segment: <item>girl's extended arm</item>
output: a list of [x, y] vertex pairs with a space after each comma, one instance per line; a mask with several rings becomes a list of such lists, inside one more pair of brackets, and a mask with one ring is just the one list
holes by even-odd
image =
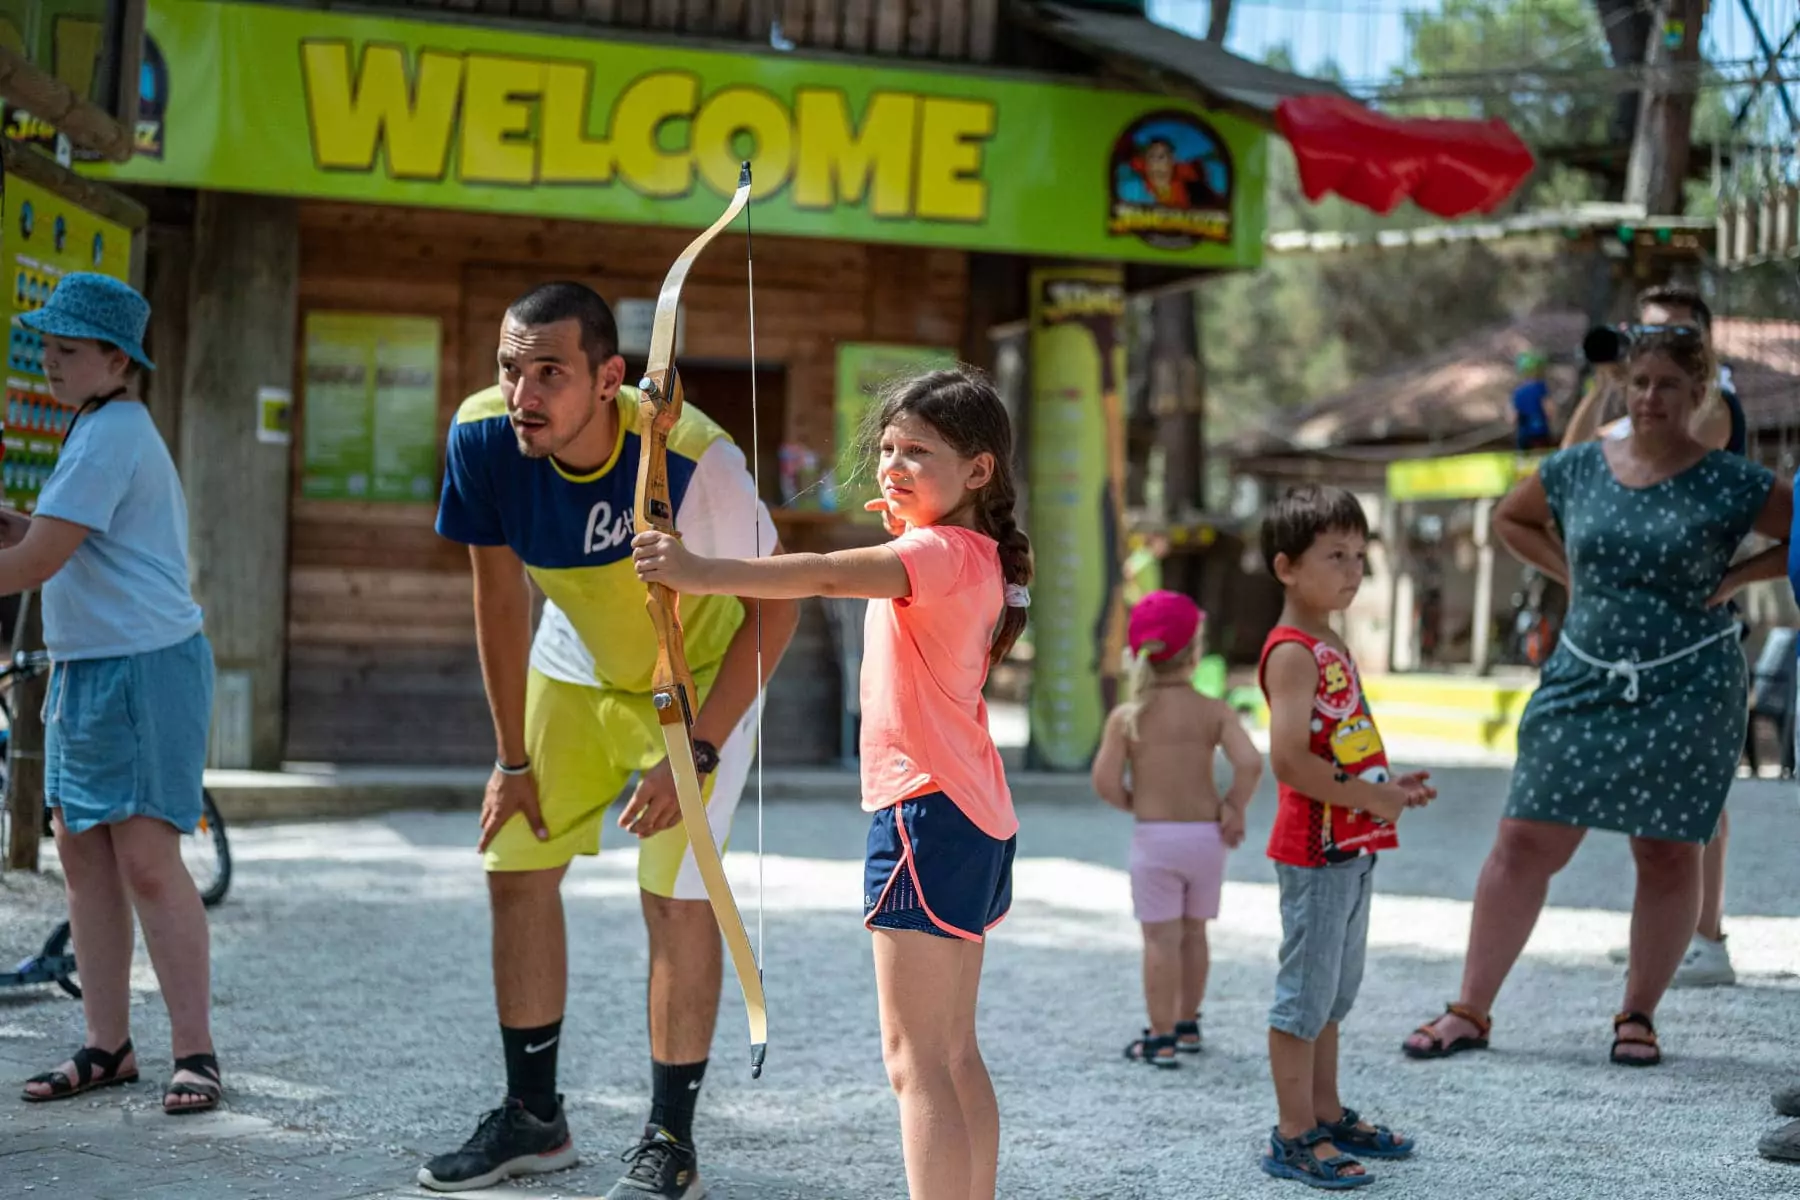
[[634, 537], [633, 552], [638, 577], [646, 583], [659, 583], [679, 593], [731, 595], [769, 599], [796, 599], [813, 596], [901, 599], [911, 594], [910, 577], [898, 554], [886, 546], [856, 548], [824, 554], [787, 554], [757, 559], [702, 558], [689, 552], [677, 538], [651, 530]]
[[1126, 812], [1131, 810], [1132, 799], [1124, 778], [1128, 759], [1125, 708], [1116, 708], [1109, 716], [1105, 724], [1102, 739], [1091, 770], [1091, 781], [1096, 792], [1105, 803]]
[[1538, 568], [1551, 578], [1569, 586], [1569, 568], [1564, 548], [1553, 532], [1554, 517], [1541, 477], [1535, 473], [1519, 483], [1500, 500], [1492, 515], [1492, 529], [1515, 557]]

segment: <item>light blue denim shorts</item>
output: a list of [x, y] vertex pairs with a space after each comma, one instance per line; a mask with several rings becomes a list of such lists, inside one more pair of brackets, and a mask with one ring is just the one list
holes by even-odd
[[211, 646], [202, 633], [166, 649], [125, 657], [71, 660], [55, 664], [45, 702], [45, 791], [50, 805], [61, 808], [65, 825], [73, 834], [142, 815], [164, 820], [184, 834], [194, 831], [201, 816], [203, 781], [211, 719], [214, 667]]
[[1350, 1012], [1358, 993], [1364, 970], [1376, 855], [1366, 853], [1348, 861], [1309, 869], [1276, 862], [1283, 938], [1280, 948], [1275, 1000], [1268, 1021], [1272, 1028], [1308, 1041], [1316, 1040], [1328, 1023], [1340, 1021]]

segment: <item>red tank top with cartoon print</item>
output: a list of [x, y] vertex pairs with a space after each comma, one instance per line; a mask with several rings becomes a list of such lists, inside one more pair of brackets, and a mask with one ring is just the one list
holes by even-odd
[[[1311, 725], [1310, 751], [1351, 775], [1376, 783], [1391, 778], [1385, 749], [1364, 697], [1357, 669], [1347, 653], [1294, 627], [1278, 626], [1267, 637], [1259, 665], [1259, 683], [1268, 697], [1262, 673], [1272, 649], [1284, 643], [1297, 643], [1312, 652], [1319, 671]], [[1398, 847], [1396, 827], [1363, 811], [1318, 802], [1283, 783], [1279, 785], [1279, 805], [1267, 852], [1274, 861], [1302, 867], [1319, 867]]]

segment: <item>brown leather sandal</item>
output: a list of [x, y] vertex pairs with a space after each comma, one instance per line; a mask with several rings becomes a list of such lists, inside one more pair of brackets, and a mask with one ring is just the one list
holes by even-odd
[[[1662, 1056], [1653, 1022], [1649, 1016], [1640, 1012], [1628, 1011], [1617, 1014], [1613, 1019], [1615, 1036], [1609, 1057], [1613, 1064], [1635, 1067], [1655, 1066], [1661, 1063]], [[1656, 1053], [1648, 1057], [1632, 1056], [1621, 1056], [1618, 1051], [1621, 1045], [1643, 1045], [1651, 1047]], [[1620, 1033], [1622, 1027], [1628, 1024], [1640, 1025], [1648, 1032], [1644, 1035]]]
[[1429, 1047], [1419, 1047], [1403, 1041], [1402, 1051], [1409, 1057], [1416, 1059], [1432, 1059], [1445, 1058], [1470, 1050], [1485, 1050], [1489, 1048], [1488, 1036], [1491, 1030], [1491, 1018], [1477, 1012], [1469, 1006], [1459, 1003], [1446, 1004], [1445, 1014], [1456, 1016], [1476, 1026], [1479, 1035], [1473, 1037], [1463, 1036], [1446, 1043], [1430, 1022], [1413, 1031], [1429, 1039]]

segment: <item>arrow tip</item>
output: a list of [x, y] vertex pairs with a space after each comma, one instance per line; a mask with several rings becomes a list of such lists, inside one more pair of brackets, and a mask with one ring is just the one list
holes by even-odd
[[738, 185], [740, 188], [750, 185], [752, 176], [751, 162], [746, 160], [741, 163], [740, 177]]
[[765, 1063], [767, 1048], [767, 1043], [752, 1043], [751, 1048], [751, 1071], [753, 1079], [760, 1078]]

